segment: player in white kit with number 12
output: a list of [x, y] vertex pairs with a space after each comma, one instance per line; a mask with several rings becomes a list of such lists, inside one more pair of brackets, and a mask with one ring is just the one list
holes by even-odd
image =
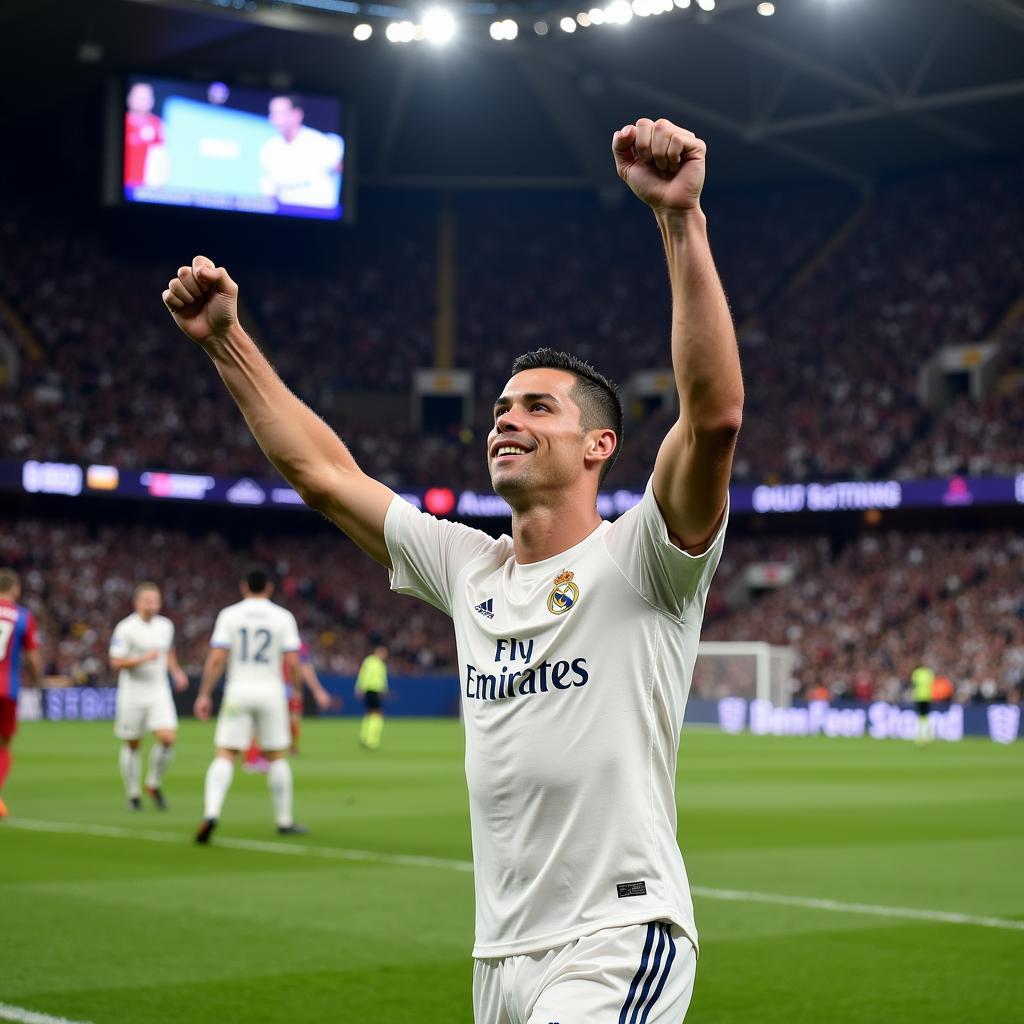
[[705, 172], [705, 143], [667, 120], [640, 119], [613, 134], [612, 149], [618, 175], [656, 213], [672, 289], [671, 356], [680, 410], [661, 445], [643, 499], [613, 523], [603, 522], [596, 507], [599, 488], [617, 455], [622, 435], [622, 406], [615, 387], [591, 366], [568, 354], [545, 348], [518, 358], [496, 404], [486, 452], [493, 488], [512, 508], [511, 536], [496, 540], [479, 531], [426, 515], [362, 472], [341, 439], [286, 388], [237, 322], [237, 286], [225, 270], [198, 256], [170, 282], [162, 297], [179, 326], [210, 355], [268, 457], [308, 504], [324, 513], [391, 573], [392, 588], [426, 600], [453, 617], [457, 640], [477, 901], [473, 1003], [476, 1024], [680, 1024], [690, 1003], [696, 960], [696, 934], [686, 873], [676, 839], [675, 776], [678, 744], [708, 587], [721, 554], [728, 515], [728, 482], [744, 404], [738, 350], [727, 303], [713, 263], [700, 198]]
[[222, 610], [217, 616], [195, 706], [196, 716], [202, 720], [210, 717], [212, 689], [226, 670], [226, 682], [215, 735], [216, 756], [207, 771], [204, 795], [204, 817], [195, 835], [197, 843], [207, 844], [218, 822], [232, 779], [236, 760], [257, 735], [269, 764], [267, 778], [278, 834], [305, 834], [306, 828], [295, 824], [292, 816], [293, 778], [287, 757], [291, 741], [284, 666], [293, 680], [300, 677], [299, 651], [301, 646], [297, 623], [292, 613], [269, 600], [274, 587], [265, 567], [249, 567], [241, 584], [243, 600]]

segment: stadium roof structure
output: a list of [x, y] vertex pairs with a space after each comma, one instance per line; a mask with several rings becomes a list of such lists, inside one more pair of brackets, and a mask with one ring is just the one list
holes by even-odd
[[[163, 73], [338, 93], [351, 99], [358, 116], [358, 180], [371, 186], [452, 189], [499, 187], [590, 188], [610, 197], [621, 193], [607, 151], [612, 130], [639, 116], [668, 116], [708, 139], [718, 180], [733, 182], [822, 176], [868, 192], [880, 176], [899, 168], [1024, 149], [1024, 0], [775, 0], [771, 5], [749, 0], [617, 0], [618, 22], [567, 2], [448, 3], [459, 29], [449, 44], [387, 42], [388, 23], [421, 19], [424, 7], [325, 0], [97, 0], [69, 6], [64, 0], [6, 0], [0, 7], [0, 49], [4, 77], [18, 80], [18, 101], [0, 113], [0, 123], [37, 123], [51, 110], [76, 105], [109, 70]], [[516, 22], [516, 39], [493, 39], [489, 27], [504, 18]], [[357, 23], [373, 30], [364, 42], [352, 35]], [[570, 19], [579, 30], [558, 27]]]

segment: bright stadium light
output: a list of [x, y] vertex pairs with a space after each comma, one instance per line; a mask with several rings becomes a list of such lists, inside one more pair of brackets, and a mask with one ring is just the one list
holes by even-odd
[[576, 20], [579, 25], [584, 28], [590, 27], [592, 22], [588, 12], [581, 12], [576, 16]]
[[412, 41], [415, 37], [415, 27], [410, 21], [401, 21], [399, 22], [392, 22], [388, 25], [385, 33], [388, 40], [394, 43], [407, 43]]
[[690, 6], [691, 0], [674, 0], [674, 4], [677, 8], [682, 9], [688, 9]]
[[773, 2], [762, 2], [757, 5], [756, 11], [760, 15], [766, 17], [772, 16], [775, 12], [775, 7]]
[[576, 23], [573, 18], [566, 16], [559, 21], [560, 28], [565, 32], [572, 33], [576, 31]]
[[715, 0], [697, 0], [697, 4], [703, 11], [708, 12], [714, 11], [716, 4]]
[[455, 19], [450, 11], [442, 7], [431, 7], [424, 12], [421, 23], [427, 41], [436, 44], [443, 44], [449, 42], [454, 36], [457, 28]]
[[595, 25], [602, 25], [605, 21], [605, 13], [603, 9], [595, 7], [590, 9], [588, 13], [592, 24]]
[[546, 21], [537, 21], [533, 27], [535, 34], [542, 37], [547, 35], [549, 31], [549, 27]]
[[633, 11], [627, 0], [614, 0], [605, 10], [605, 19], [607, 23], [612, 24], [624, 25], [632, 19], [633, 15]]
[[489, 30], [491, 38], [497, 41], [507, 40], [508, 41], [514, 40], [518, 34], [518, 25], [513, 19], [506, 19], [501, 21], [492, 22]]
[[353, 37], [358, 41], [363, 41], [367, 40], [371, 37], [373, 30], [371, 25], [367, 23], [360, 23], [355, 26], [353, 30]]
[[652, 9], [651, 0], [632, 0], [632, 9], [635, 15], [639, 17], [649, 17], [652, 13]]

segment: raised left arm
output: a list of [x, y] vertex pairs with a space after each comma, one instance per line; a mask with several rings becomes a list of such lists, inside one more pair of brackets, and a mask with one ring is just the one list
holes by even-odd
[[698, 201], [704, 180], [706, 147], [701, 139], [666, 120], [641, 119], [614, 134], [613, 149], [620, 177], [654, 210], [666, 252], [672, 295], [671, 347], [673, 368], [681, 412], [663, 441], [655, 462], [653, 491], [675, 544], [697, 554], [706, 548], [724, 514], [735, 445], [741, 424], [744, 395], [736, 338], [726, 298], [711, 256], [704, 214]]

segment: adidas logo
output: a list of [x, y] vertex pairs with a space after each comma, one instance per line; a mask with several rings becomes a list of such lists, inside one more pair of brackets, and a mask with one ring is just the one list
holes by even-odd
[[494, 615], [493, 610], [493, 598], [488, 598], [483, 602], [474, 607], [476, 611], [490, 619], [493, 619]]

